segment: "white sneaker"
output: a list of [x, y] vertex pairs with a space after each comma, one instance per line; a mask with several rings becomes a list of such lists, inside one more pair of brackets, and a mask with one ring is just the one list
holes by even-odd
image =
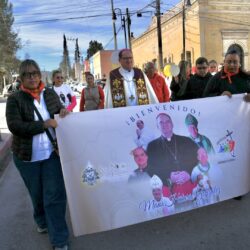
[[62, 247], [55, 247], [54, 250], [68, 250], [68, 245], [66, 245]]
[[47, 228], [43, 228], [37, 227], [37, 232], [43, 234], [47, 233], [48, 231], [48, 229]]

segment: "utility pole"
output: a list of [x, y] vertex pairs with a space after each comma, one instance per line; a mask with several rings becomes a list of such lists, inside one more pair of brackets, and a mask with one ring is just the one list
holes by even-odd
[[122, 26], [124, 30], [124, 34], [125, 44], [125, 48], [127, 48], [127, 41], [126, 28], [126, 21], [124, 15], [122, 18]]
[[116, 12], [118, 9], [119, 13], [119, 14], [121, 18], [121, 24], [124, 31], [124, 34], [125, 46], [127, 49], [127, 41], [126, 26], [126, 19], [120, 8], [115, 8], [113, 12], [112, 18], [114, 22], [117, 20]]
[[183, 32], [183, 56], [182, 60], [186, 60], [186, 31], [185, 27], [186, 19], [186, 7], [190, 7], [191, 5], [191, 4], [190, 0], [183, 0], [183, 4], [182, 17], [182, 22], [183, 20], [182, 24], [183, 30], [182, 28]]
[[156, 10], [157, 24], [157, 28], [158, 44], [158, 69], [159, 71], [163, 69], [163, 61], [162, 44], [162, 40], [161, 23], [161, 19], [160, 4], [160, 0], [156, 0]]
[[183, 31], [183, 37], [182, 35], [183, 39], [183, 56], [182, 60], [186, 60], [186, 38], [185, 23], [185, 2], [184, 0], [182, 15], [183, 23], [182, 21]]
[[117, 50], [117, 40], [116, 27], [115, 25], [114, 12], [115, 14], [114, 9], [113, 0], [111, 0], [111, 8], [112, 14], [113, 28], [114, 42], [114, 49]]
[[126, 8], [127, 23], [128, 35], [128, 46], [130, 50], [131, 48], [131, 31], [130, 33], [131, 20], [129, 10], [130, 9]]

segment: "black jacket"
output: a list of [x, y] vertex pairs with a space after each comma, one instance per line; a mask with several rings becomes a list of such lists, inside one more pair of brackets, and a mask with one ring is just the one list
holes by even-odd
[[229, 91], [231, 94], [250, 93], [250, 75], [247, 74], [241, 71], [237, 74], [233, 76], [231, 76], [231, 79], [232, 83], [229, 83], [229, 81], [225, 74], [222, 69], [222, 71], [218, 72], [213, 78], [211, 78], [206, 87], [203, 93], [203, 97], [219, 96], [220, 95], [225, 91]]
[[[12, 148], [14, 154], [20, 159], [26, 161], [30, 161], [32, 156], [32, 142], [33, 136], [44, 132], [44, 126], [42, 121], [34, 121], [34, 101], [33, 97], [23, 91], [19, 90], [8, 97], [7, 101], [6, 110], [6, 116], [7, 124], [9, 129], [13, 135]], [[52, 119], [54, 116], [54, 114], [58, 114], [61, 108], [63, 108], [60, 102], [58, 95], [51, 89], [46, 88], [44, 91], [44, 99], [49, 113]]]
[[186, 90], [184, 94], [184, 98], [182, 99], [191, 99], [202, 98], [204, 90], [206, 87], [208, 82], [212, 77], [213, 76], [209, 73], [207, 73], [205, 77], [202, 77], [196, 74], [191, 77], [188, 81]]
[[149, 166], [147, 171], [150, 176], [157, 175], [163, 181], [164, 185], [168, 185], [168, 180], [171, 176], [171, 172], [178, 171], [186, 171], [191, 175], [192, 170], [198, 164], [197, 155], [198, 147], [190, 138], [183, 136], [173, 134], [170, 142], [163, 138], [162, 136], [154, 140], [149, 143], [147, 148], [148, 160], [148, 166]]

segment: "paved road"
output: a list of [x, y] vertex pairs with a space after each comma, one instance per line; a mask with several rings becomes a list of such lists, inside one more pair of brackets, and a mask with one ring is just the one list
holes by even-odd
[[[71, 250], [78, 250], [136, 250], [167, 249], [171, 250], [180, 249], [203, 250], [201, 249], [222, 250], [226, 249], [245, 250], [250, 250], [250, 215], [249, 211], [250, 203], [250, 194], [247, 194], [242, 201], [230, 200], [206, 207], [149, 222], [110, 231], [75, 238], [71, 235]], [[47, 235], [41, 235], [37, 233], [32, 217], [31, 202], [20, 177], [12, 162], [11, 162], [0, 181], [0, 250], [42, 250], [51, 249], [48, 240]], [[68, 215], [68, 221], [70, 225], [70, 220]]]

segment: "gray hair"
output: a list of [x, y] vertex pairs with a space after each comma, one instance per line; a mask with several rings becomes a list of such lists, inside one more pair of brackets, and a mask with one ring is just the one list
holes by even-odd
[[156, 67], [155, 63], [151, 62], [147, 62], [145, 66], [145, 71], [146, 71], [152, 66], [153, 66], [155, 70], [156, 68]]

